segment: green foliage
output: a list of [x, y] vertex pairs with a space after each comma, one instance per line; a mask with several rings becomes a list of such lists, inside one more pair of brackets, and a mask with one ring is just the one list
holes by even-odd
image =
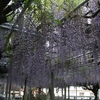
[[[10, 37], [8, 44], [7, 42], [7, 46], [5, 48], [5, 52], [9, 55], [10, 55], [11, 49], [11, 39]], [[5, 30], [4, 35], [4, 39], [5, 41], [8, 37], [8, 34]]]
[[68, 70], [68, 78], [71, 78], [73, 73], [72, 70]]
[[[56, 10], [57, 8], [58, 10], [57, 9], [58, 13], [64, 9], [66, 10], [65, 13], [64, 17], [66, 15], [80, 3], [84, 0], [24, 0], [24, 3], [22, 4], [27, 5], [28, 2], [31, 1], [31, 3], [32, 4], [28, 5], [27, 10], [29, 12], [33, 11], [32, 15], [33, 19], [37, 25], [37, 26], [44, 21], [48, 23], [49, 22], [52, 20], [53, 20], [53, 22], [59, 25], [61, 25], [62, 24], [59, 19], [53, 18], [55, 17], [51, 14], [54, 12], [55, 8], [54, 6], [56, 6]], [[12, 0], [13, 2], [17, 2], [17, 0]], [[10, 17], [7, 18], [10, 19], [11, 19], [11, 15]]]
[[[62, 9], [66, 9], [66, 13], [68, 13], [81, 3], [83, 0], [55, 0], [54, 2], [58, 7], [58, 12], [62, 10]], [[52, 0], [52, 2], [53, 2], [53, 1]]]
[[[33, 10], [32, 17], [33, 15], [34, 22], [35, 20], [37, 24], [38, 24], [44, 21], [46, 22], [50, 22], [51, 20], [55, 21], [53, 22], [59, 25], [61, 25], [62, 24], [59, 19], [55, 19], [53, 15], [51, 14], [53, 13], [55, 9], [54, 8], [55, 5], [57, 10], [58, 8], [58, 12], [59, 12], [64, 9], [66, 9], [65, 14], [66, 15], [67, 14], [73, 9], [81, 2], [84, 0], [35, 0], [33, 1], [32, 2], [30, 6], [29, 6], [27, 11], [31, 12], [29, 11]], [[25, 0], [25, 2], [26, 4], [28, 0]]]
[[58, 95], [58, 97], [56, 96], [54, 100], [64, 100], [63, 97], [59, 97]]
[[37, 94], [36, 99], [37, 100], [46, 100], [46, 95], [44, 94]]
[[60, 64], [61, 63], [60, 58], [56, 58], [55, 61], [56, 64]]
[[8, 43], [6, 49], [7, 54], [10, 55], [11, 49], [11, 45], [12, 44]]
[[55, 23], [59, 25], [62, 25], [62, 22], [59, 20], [54, 20]]
[[84, 65], [81, 66], [78, 68], [79, 72], [85, 74], [86, 72], [86, 70], [90, 70], [90, 67], [88, 66], [82, 66]]
[[74, 59], [70, 59], [72, 60], [66, 60], [64, 63], [65, 67], [67, 67], [74, 66], [76, 62]]

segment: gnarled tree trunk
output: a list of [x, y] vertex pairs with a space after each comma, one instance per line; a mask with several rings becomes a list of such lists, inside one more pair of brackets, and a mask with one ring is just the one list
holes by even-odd
[[93, 92], [95, 97], [94, 100], [98, 100], [98, 96], [99, 84], [97, 83], [98, 84], [88, 85], [84, 85], [83, 89], [85, 89], [89, 90]]

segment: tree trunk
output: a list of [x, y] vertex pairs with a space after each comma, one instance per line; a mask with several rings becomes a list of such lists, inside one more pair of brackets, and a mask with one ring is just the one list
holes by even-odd
[[87, 85], [83, 86], [86, 88], [83, 89], [87, 89], [93, 92], [95, 97], [94, 100], [98, 100], [98, 96], [99, 84], [98, 83], [96, 84], [91, 85], [85, 86]]
[[39, 96], [42, 92], [41, 89], [41, 87], [38, 88], [38, 89]]
[[98, 100], [98, 91], [95, 91], [94, 96], [95, 94], [95, 96], [94, 100]]
[[94, 100], [98, 100], [98, 96], [99, 84], [95, 84], [97, 85], [93, 85], [93, 89], [92, 92], [93, 92], [95, 97]]

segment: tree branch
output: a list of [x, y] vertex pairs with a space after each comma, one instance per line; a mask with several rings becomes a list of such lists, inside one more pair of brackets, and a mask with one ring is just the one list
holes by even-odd
[[[86, 0], [81, 3], [74, 9], [67, 14], [68, 17], [74, 12], [82, 6], [90, 0]], [[62, 21], [66, 19], [66, 15], [65, 17], [60, 20]]]
[[31, 4], [32, 0], [28, 0], [28, 1], [25, 5], [21, 12], [17, 18], [17, 19], [14, 25], [13, 25], [11, 30], [9, 34], [5, 44], [4, 47], [4, 52], [6, 49], [7, 43], [8, 43], [10, 38], [12, 35], [14, 27], [19, 21], [22, 17], [24, 13], [29, 6]]

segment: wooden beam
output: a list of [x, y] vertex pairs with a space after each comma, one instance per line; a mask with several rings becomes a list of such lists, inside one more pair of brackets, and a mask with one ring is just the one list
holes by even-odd
[[[8, 30], [12, 30], [12, 28], [13, 24], [7, 23], [3, 23], [5, 24], [1, 24], [0, 27], [3, 29]], [[18, 27], [16, 26], [14, 26], [13, 31], [18, 31]]]
[[87, 18], [92, 18], [96, 17], [99, 12], [100, 12], [100, 8], [94, 13], [91, 14], [93, 15], [87, 15], [90, 13], [88, 12], [82, 17]]

